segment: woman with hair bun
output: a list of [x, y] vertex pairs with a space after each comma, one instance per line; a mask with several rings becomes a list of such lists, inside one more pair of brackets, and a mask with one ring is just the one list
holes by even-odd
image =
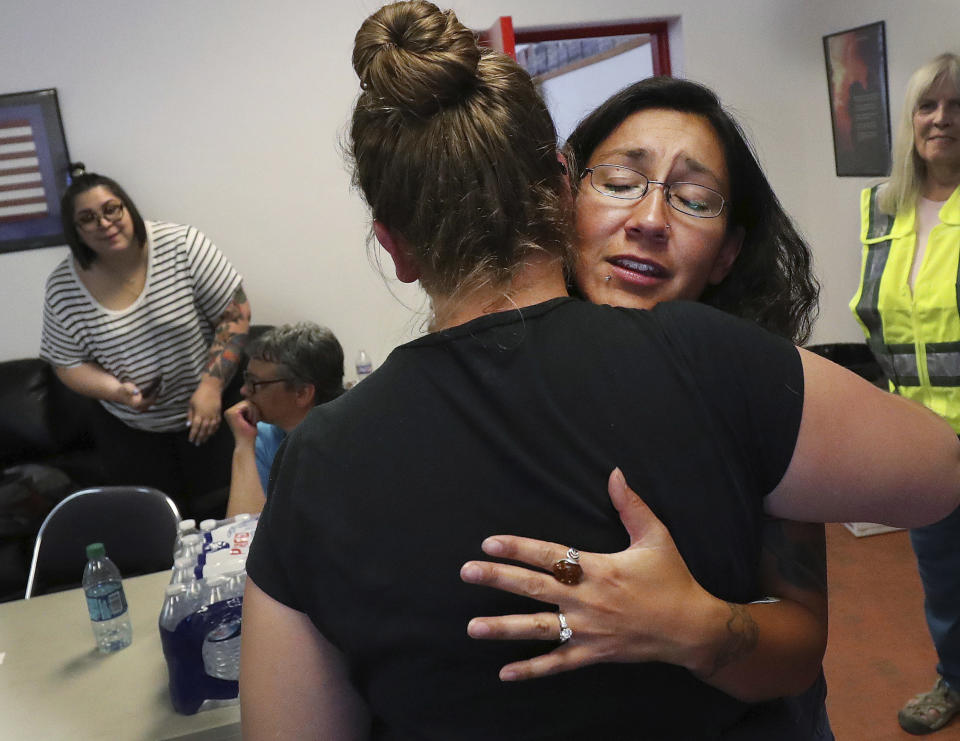
[[[941, 420], [754, 326], [693, 302], [666, 302], [648, 312], [595, 305], [568, 297], [564, 272], [570, 249], [570, 189], [557, 157], [554, 125], [528, 74], [507, 57], [482, 49], [453, 13], [419, 0], [385, 6], [366, 20], [355, 37], [354, 66], [362, 85], [350, 128], [355, 179], [372, 211], [374, 232], [402, 281], [419, 281], [431, 300], [431, 333], [397, 348], [363, 384], [315, 411], [287, 438], [247, 565], [241, 681], [244, 738], [512, 739], [745, 738], [756, 697], [734, 697], [727, 688], [756, 664], [771, 665], [802, 690], [815, 678], [820, 658], [809, 646], [784, 645], [762, 616], [748, 633], [740, 633], [743, 604], [759, 598], [757, 557], [764, 514], [801, 520], [932, 521], [956, 506], [960, 493], [960, 443]], [[501, 682], [498, 667], [542, 652], [541, 641], [477, 643], [465, 631], [471, 616], [523, 612], [527, 599], [462, 583], [457, 572], [489, 532], [519, 532], [564, 545], [546, 565], [569, 590], [601, 577], [589, 555], [623, 548], [621, 515], [633, 524], [647, 569], [647, 588], [638, 596], [651, 601], [645, 648], [631, 663], [599, 664], [529, 682]], [[579, 626], [545, 605], [538, 635], [577, 646]], [[880, 430], [908, 427], [918, 455], [890, 461]], [[766, 728], [752, 739], [790, 738], [790, 728]], [[865, 455], [878, 470], [869, 482], [860, 480]], [[628, 490], [626, 480], [643, 492], [643, 502]]]

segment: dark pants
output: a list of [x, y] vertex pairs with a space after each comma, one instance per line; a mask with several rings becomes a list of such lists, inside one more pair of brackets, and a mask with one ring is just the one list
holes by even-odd
[[108, 484], [148, 486], [159, 489], [174, 500], [183, 518], [220, 518], [224, 516], [229, 485], [234, 441], [227, 425], [222, 423], [216, 433], [199, 447], [189, 442], [187, 428], [174, 432], [148, 432], [130, 427], [97, 404], [92, 429]]
[[940, 522], [910, 531], [910, 537], [918, 562], [919, 572], [924, 589], [926, 621], [938, 656], [937, 670], [954, 690], [960, 690], [960, 507]]

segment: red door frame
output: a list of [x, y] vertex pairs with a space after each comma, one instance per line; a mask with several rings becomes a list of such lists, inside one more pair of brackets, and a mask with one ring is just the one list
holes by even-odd
[[481, 46], [489, 46], [516, 59], [514, 30], [512, 22], [512, 16], [500, 16], [489, 29], [478, 33], [478, 41]]

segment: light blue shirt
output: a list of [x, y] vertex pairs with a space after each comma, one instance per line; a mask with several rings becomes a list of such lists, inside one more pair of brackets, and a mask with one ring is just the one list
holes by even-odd
[[287, 434], [281, 427], [264, 422], [257, 422], [257, 435], [255, 445], [255, 460], [264, 495], [268, 492], [269, 475], [276, 454]]

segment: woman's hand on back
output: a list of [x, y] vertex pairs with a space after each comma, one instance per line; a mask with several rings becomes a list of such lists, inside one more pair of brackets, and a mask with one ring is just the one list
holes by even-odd
[[[563, 585], [549, 573], [501, 563], [469, 562], [461, 569], [461, 578], [469, 583], [489, 586], [559, 606], [573, 637], [546, 654], [502, 667], [501, 680], [530, 679], [602, 662], [665, 662], [684, 667], [704, 682], [744, 702], [757, 702], [802, 692], [812, 684], [820, 669], [826, 645], [826, 598], [815, 588], [801, 588], [778, 579], [762, 578], [762, 588], [772, 587], [786, 598], [769, 604], [738, 604], [721, 601], [702, 588], [691, 575], [666, 528], [628, 486], [618, 469], [609, 476], [608, 491], [631, 540], [628, 549], [613, 554], [581, 553], [582, 579], [575, 585]], [[479, 639], [558, 641], [561, 627], [556, 611], [533, 614], [475, 618], [468, 625], [468, 634]], [[519, 561], [549, 572], [554, 563], [565, 558], [566, 546], [500, 534], [487, 539], [482, 546], [488, 555]]]
[[[572, 639], [543, 655], [502, 667], [500, 677], [505, 680], [527, 679], [549, 675], [600, 662], [635, 662], [660, 661], [681, 665], [701, 675], [711, 673], [726, 638], [715, 627], [729, 621], [730, 607], [704, 590], [691, 575], [666, 528], [628, 486], [618, 468], [609, 479], [609, 493], [631, 538], [629, 548], [616, 554], [581, 553], [583, 579], [576, 585], [563, 585], [550, 574], [500, 563], [470, 561], [461, 569], [461, 578], [468, 583], [484, 585], [558, 605], [574, 635]], [[474, 618], [468, 625], [469, 636], [480, 639], [558, 641], [560, 627], [556, 611], [531, 614]], [[496, 535], [484, 541], [482, 548], [488, 555], [522, 562], [549, 572], [553, 563], [564, 558], [567, 546], [513, 536]]]

